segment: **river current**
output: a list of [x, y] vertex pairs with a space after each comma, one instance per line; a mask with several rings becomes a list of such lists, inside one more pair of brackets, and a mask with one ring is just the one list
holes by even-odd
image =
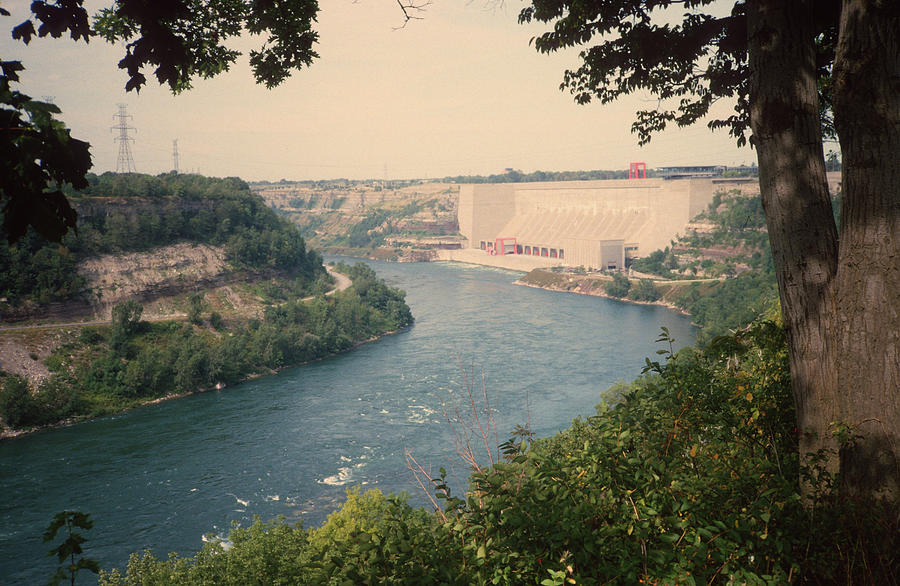
[[567, 428], [574, 417], [592, 415], [601, 391], [620, 379], [629, 381], [639, 375], [645, 357], [655, 355], [661, 325], [667, 327], [680, 345], [693, 343], [694, 332], [687, 318], [658, 307], [632, 305], [600, 298], [546, 291], [513, 285], [519, 273], [447, 263], [398, 264], [367, 261], [386, 282], [405, 290], [416, 321], [413, 327], [332, 358], [214, 392], [209, 392], [0, 443], [0, 584], [45, 583], [56, 567], [41, 536], [54, 514], [67, 508], [90, 513], [95, 527], [86, 534], [85, 554], [107, 569], [124, 567], [130, 553], [150, 548], [161, 558], [174, 551], [187, 555], [201, 548], [204, 534], [226, 535], [232, 523], [251, 524], [255, 515], [267, 520], [281, 515], [309, 526], [319, 524], [342, 501], [347, 488], [358, 486], [396, 492], [407, 490], [413, 503], [425, 503], [407, 468], [405, 453], [409, 449], [420, 463], [450, 470], [458, 487], [464, 485], [466, 473], [455, 454], [452, 428], [445, 419], [443, 407], [465, 402], [466, 379], [479, 395], [486, 388], [501, 443], [519, 423], [543, 437]]

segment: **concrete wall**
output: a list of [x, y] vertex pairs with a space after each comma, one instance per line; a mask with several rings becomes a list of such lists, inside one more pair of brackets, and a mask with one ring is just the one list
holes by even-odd
[[460, 250], [436, 250], [437, 260], [458, 262], [502, 268], [515, 271], [528, 272], [536, 268], [548, 268], [562, 264], [558, 259], [552, 259], [534, 256], [515, 255], [493, 256], [480, 250], [470, 249], [462, 249]]
[[461, 232], [468, 240], [468, 248], [479, 249], [481, 241], [490, 242], [502, 237], [514, 237], [521, 246], [552, 249], [563, 255], [555, 263], [571, 266], [607, 267], [611, 258], [617, 266], [624, 266], [624, 247], [629, 247], [629, 256], [643, 256], [662, 248], [683, 231], [688, 222], [707, 207], [716, 190], [731, 186], [715, 184], [712, 178], [671, 180], [656, 179], [464, 185], [460, 187], [459, 222]]
[[598, 268], [614, 270], [615, 269], [624, 269], [624, 240], [603, 240], [599, 241], [600, 255], [600, 264]]
[[663, 181], [658, 179], [640, 180], [580, 181], [515, 184], [515, 201], [517, 214], [551, 211], [562, 209], [593, 214], [649, 208], [653, 195], [661, 189]]
[[459, 222], [461, 234], [468, 239], [468, 247], [479, 249], [481, 241], [492, 242], [498, 237], [504, 227], [515, 214], [515, 193], [513, 188], [514, 184], [480, 184], [476, 185], [461, 185], [459, 197]]
[[711, 179], [679, 179], [677, 180], [664, 180], [651, 205], [650, 221], [634, 233], [623, 237], [638, 244], [637, 256], [645, 256], [657, 249], [664, 249], [676, 235], [682, 233], [687, 223], [708, 205], [713, 195]]

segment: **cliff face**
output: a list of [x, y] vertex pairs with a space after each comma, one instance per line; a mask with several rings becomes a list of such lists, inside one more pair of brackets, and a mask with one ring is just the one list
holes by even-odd
[[112, 307], [130, 298], [147, 305], [145, 315], [152, 317], [170, 314], [175, 315], [165, 302], [166, 298], [176, 297], [186, 292], [229, 284], [248, 277], [247, 273], [232, 271], [225, 261], [224, 248], [200, 244], [180, 243], [140, 253], [110, 254], [93, 257], [79, 262], [76, 270], [87, 280], [81, 296], [62, 302], [54, 302], [42, 305], [28, 304], [13, 308], [5, 307], [0, 316], [7, 325], [22, 322], [72, 322], [86, 320], [110, 320]]
[[200, 244], [181, 243], [155, 249], [146, 253], [131, 253], [119, 255], [105, 255], [80, 262], [77, 270], [87, 279], [87, 286], [91, 292], [91, 305], [98, 318], [109, 319], [112, 306], [129, 299], [146, 302], [179, 295], [185, 292], [225, 283], [232, 272], [226, 265], [224, 248]]
[[297, 224], [310, 246], [328, 253], [361, 255], [375, 258], [401, 260], [426, 260], [435, 258], [434, 250], [444, 248], [460, 248], [462, 244], [457, 216], [458, 186], [444, 183], [411, 182], [403, 183], [331, 181], [314, 184], [304, 183], [255, 184], [250, 187], [263, 198], [268, 205]]
[[255, 287], [274, 276], [266, 271], [233, 270], [226, 262], [224, 248], [199, 244], [180, 243], [141, 253], [112, 254], [93, 257], [79, 263], [77, 271], [87, 279], [87, 293], [82, 298], [39, 306], [27, 305], [17, 309], [15, 314], [1, 316], [4, 322], [0, 326], [0, 370], [23, 376], [33, 385], [38, 385], [50, 374], [43, 361], [57, 346], [77, 339], [83, 325], [110, 323], [112, 307], [130, 298], [143, 306], [142, 319], [149, 321], [184, 318], [187, 314], [188, 293], [200, 291], [210, 310], [227, 316], [261, 317], [265, 305]]

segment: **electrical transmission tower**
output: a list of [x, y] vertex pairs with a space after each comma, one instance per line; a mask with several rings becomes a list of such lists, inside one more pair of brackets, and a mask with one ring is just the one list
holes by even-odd
[[173, 143], [173, 160], [174, 166], [173, 168], [175, 173], [178, 174], [179, 172], [179, 161], [178, 144], [178, 140], [174, 138]]
[[119, 143], [119, 147], [116, 171], [118, 173], [130, 173], [136, 171], [129, 143], [135, 140], [127, 135], [130, 130], [136, 130], [135, 128], [128, 125], [128, 119], [133, 118], [126, 111], [126, 104], [119, 103], [118, 106], [118, 113], [112, 117], [118, 122], [110, 130], [118, 130], [119, 134], [114, 140]]

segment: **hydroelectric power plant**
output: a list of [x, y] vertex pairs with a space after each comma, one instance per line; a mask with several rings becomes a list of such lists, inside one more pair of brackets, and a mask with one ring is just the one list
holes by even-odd
[[708, 206], [717, 190], [757, 188], [756, 178], [687, 177], [670, 179], [660, 178], [522, 183], [468, 184], [460, 186], [458, 214], [460, 232], [467, 240], [466, 248], [454, 251], [442, 251], [442, 258], [521, 270], [545, 266], [579, 266], [611, 270], [624, 268], [628, 259], [647, 255], [655, 250], [665, 248], [678, 234], [684, 234], [687, 224]]

